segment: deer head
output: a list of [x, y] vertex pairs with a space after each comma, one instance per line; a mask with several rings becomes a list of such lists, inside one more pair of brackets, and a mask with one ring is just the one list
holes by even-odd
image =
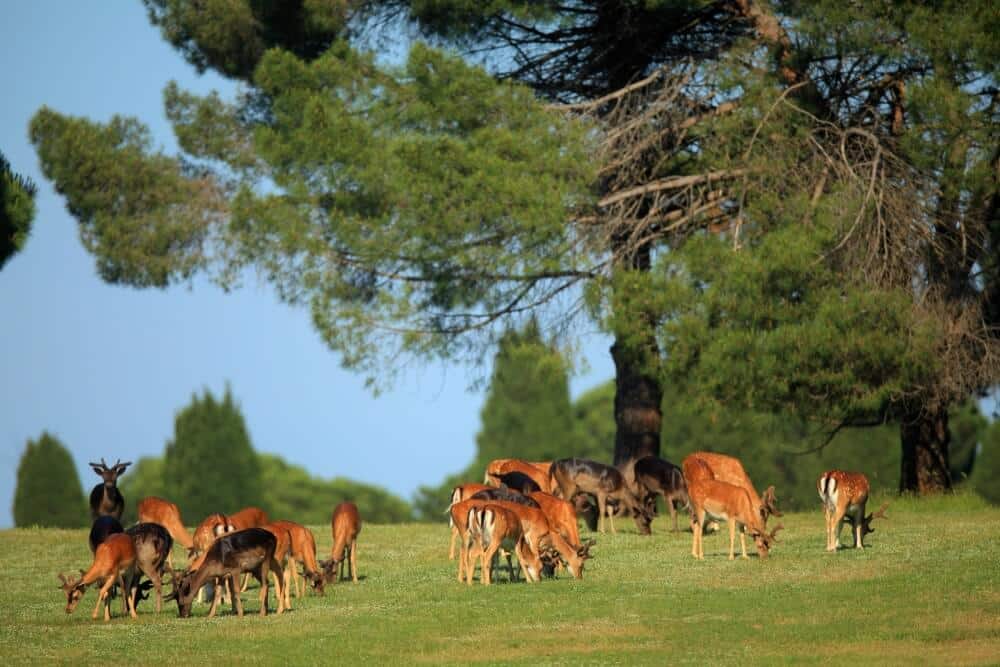
[[325, 587], [326, 581], [324, 575], [319, 572], [305, 572], [304, 575], [312, 587], [319, 595], [324, 596], [325, 594]]
[[596, 540], [592, 539], [588, 539], [581, 545], [576, 549], [576, 553], [581, 559], [585, 560], [594, 557], [590, 554], [589, 549], [596, 544]]
[[872, 521], [877, 518], [887, 519], [885, 512], [890, 503], [886, 502], [876, 511], [864, 518], [862, 530], [862, 537], [867, 534], [876, 531], [871, 526]]
[[118, 478], [132, 462], [121, 463], [119, 458], [113, 466], [108, 467], [102, 456], [100, 464], [92, 462], [89, 463], [95, 473], [101, 476], [106, 486], [115, 486]]
[[335, 581], [338, 575], [337, 570], [337, 566], [341, 560], [332, 557], [328, 560], [322, 560], [317, 563], [322, 572], [321, 577], [324, 583], [329, 583]]
[[172, 582], [173, 588], [171, 593], [163, 598], [164, 601], [177, 600], [179, 617], [185, 618], [190, 617], [192, 604], [196, 591], [192, 589], [194, 574], [192, 570], [175, 572]]
[[68, 614], [72, 613], [82, 598], [86, 589], [86, 585], [81, 582], [85, 571], [80, 570], [81, 580], [75, 580], [60, 573], [58, 577], [62, 583], [59, 587], [67, 595], [67, 605], [64, 611]]
[[755, 542], [759, 557], [763, 559], [768, 558], [770, 549], [777, 543], [776, 534], [783, 529], [783, 525], [779, 524], [769, 534], [765, 531], [751, 534]]

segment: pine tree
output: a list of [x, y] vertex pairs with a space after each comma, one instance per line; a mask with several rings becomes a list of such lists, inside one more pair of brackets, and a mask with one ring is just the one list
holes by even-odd
[[13, 511], [15, 526], [22, 527], [35, 525], [64, 528], [78, 528], [88, 525], [88, 509], [78, 474], [70, 453], [54, 436], [44, 431], [37, 441], [29, 440], [20, 461], [17, 471], [17, 485], [14, 498]]
[[23, 248], [28, 238], [35, 213], [34, 199], [37, 187], [29, 180], [13, 172], [9, 163], [1, 151], [0, 153], [0, 270], [12, 256]]
[[260, 465], [252, 446], [242, 413], [233, 398], [228, 386], [222, 400], [217, 400], [207, 388], [201, 397], [193, 395], [189, 405], [177, 413], [175, 418], [174, 437], [166, 446], [163, 462], [164, 489], [166, 497], [177, 503], [183, 516], [189, 521], [196, 521], [212, 512], [232, 513], [245, 506], [259, 504], [263, 498]]

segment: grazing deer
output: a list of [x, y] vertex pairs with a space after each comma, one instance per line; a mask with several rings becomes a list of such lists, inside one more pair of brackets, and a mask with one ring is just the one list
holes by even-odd
[[[282, 572], [271, 571], [272, 576], [274, 576], [276, 589], [282, 597], [284, 609], [291, 609], [291, 602], [289, 590], [285, 584], [289, 581], [287, 560], [291, 551], [291, 533], [287, 526], [275, 523], [269, 523], [259, 527], [272, 533], [276, 537], [275, 560], [279, 563], [284, 564]], [[246, 574], [242, 591], [245, 590], [248, 582], [246, 580], [250, 575]], [[281, 582], [276, 581], [280, 573], [283, 577]], [[291, 567], [294, 568], [294, 562]]]
[[[499, 474], [505, 472], [516, 470], [524, 471], [520, 464], [524, 464], [540, 471], [543, 475], [548, 476], [550, 466], [552, 462], [527, 462], [520, 459], [512, 458], [506, 458], [492, 460], [487, 466], [484, 475], [484, 484], [493, 484], [493, 480], [491, 474], [495, 473]], [[509, 468], [504, 468], [509, 465], [514, 466]]]
[[[534, 554], [538, 555], [542, 560], [550, 563], [562, 561], [574, 578], [581, 579], [585, 562], [590, 556], [589, 549], [595, 543], [591, 541], [581, 545], [573, 545], [566, 541], [552, 525], [543, 511], [526, 505], [502, 501], [490, 501], [490, 503], [510, 510], [520, 519], [525, 542]], [[526, 578], [533, 577], [535, 581], [540, 581], [541, 571], [529, 566], [526, 570]]]
[[251, 506], [242, 509], [232, 514], [227, 517], [233, 528], [237, 531], [255, 527], [262, 527], [270, 522], [267, 514], [264, 510]]
[[536, 501], [524, 494], [512, 489], [503, 487], [497, 488], [489, 487], [472, 495], [469, 499], [486, 500], [494, 500], [511, 502], [536, 508], [541, 508]]
[[98, 545], [104, 542], [110, 535], [118, 533], [123, 533], [124, 529], [119, 521], [112, 516], [101, 516], [94, 520], [88, 539], [91, 552], [95, 553]]
[[[173, 592], [166, 599], [176, 599], [180, 617], [190, 617], [192, 603], [197, 592], [210, 580], [228, 579], [234, 592], [232, 596], [232, 610], [242, 617], [243, 607], [238, 591], [238, 576], [244, 572], [250, 572], [260, 583], [260, 615], [267, 615], [268, 577], [270, 572], [276, 572], [278, 583], [283, 579], [283, 571], [275, 556], [277, 540], [273, 533], [261, 528], [250, 528], [244, 530], [221, 535], [192, 567], [177, 579]], [[220, 587], [216, 586], [212, 604], [209, 611], [209, 618], [215, 615], [221, 593]], [[281, 614], [284, 610], [282, 591], [279, 584], [276, 591], [277, 613]]]
[[449, 560], [453, 560], [455, 556], [455, 547], [456, 541], [459, 537], [459, 532], [450, 517], [450, 511], [452, 506], [466, 499], [477, 492], [488, 489], [493, 488], [484, 484], [472, 483], [466, 483], [454, 487], [452, 491], [450, 503], [446, 512], [449, 516], [449, 526], [451, 529], [451, 537], [449, 549]]
[[[137, 506], [138, 522], [143, 523], [155, 523], [164, 527], [169, 533], [173, 540], [189, 550], [194, 546], [194, 540], [183, 524], [178, 506], [172, 502], [152, 496], [141, 499]], [[170, 557], [168, 555], [168, 564], [172, 565]]]
[[530, 476], [519, 471], [512, 471], [504, 473], [491, 473], [491, 476], [500, 484], [500, 488], [508, 488], [525, 495], [537, 491], [541, 491], [542, 487]]
[[[490, 586], [493, 560], [502, 546], [505, 551], [511, 581], [514, 581], [514, 574], [509, 553], [516, 552], [522, 570], [526, 562], [539, 572], [542, 566], [541, 561], [526, 545], [519, 517], [511, 511], [500, 506], [489, 504], [481, 508], [473, 509], [473, 516], [471, 522], [476, 524], [482, 548], [481, 563], [482, 561], [481, 582]], [[472, 575], [470, 562], [469, 582], [471, 585]]]
[[686, 483], [681, 468], [672, 463], [654, 456], [647, 456], [636, 461], [634, 465], [634, 473], [637, 482], [644, 491], [644, 495], [655, 503], [655, 498], [658, 494], [663, 497], [665, 505], [669, 510], [673, 525], [673, 531], [678, 532], [677, 504], [686, 509], [690, 504]]
[[102, 458], [100, 464], [90, 462], [89, 464], [97, 475], [102, 477], [104, 483], [94, 486], [90, 495], [90, 503], [92, 519], [106, 515], [111, 516], [120, 521], [124, 510], [124, 499], [116, 485], [117, 479], [132, 462], [121, 463], [119, 458], [110, 469]]
[[[553, 461], [550, 471], [553, 493], [571, 501], [577, 493], [589, 493], [596, 497], [598, 505], [598, 531], [604, 532], [603, 525], [607, 510], [609, 500], [620, 502], [636, 518], [638, 523], [652, 521], [652, 514], [630, 491], [621, 472], [614, 467], [584, 459], [569, 458]], [[613, 517], [610, 518], [612, 532], [616, 532]]]
[[865, 535], [875, 531], [870, 525], [875, 518], [884, 518], [888, 503], [883, 504], [877, 512], [865, 516], [865, 507], [868, 499], [870, 487], [866, 476], [861, 473], [832, 470], [822, 474], [817, 481], [817, 489], [823, 502], [826, 525], [827, 551], [836, 551], [840, 546], [839, 533], [844, 522], [851, 524], [855, 549], [863, 549], [863, 539]]
[[[783, 514], [777, 509], [776, 504], [775, 490], [773, 486], [767, 488], [762, 498], [757, 492], [739, 459], [726, 455], [710, 452], [696, 452], [685, 458], [685, 463], [690, 459], [697, 459], [704, 463], [711, 472], [714, 479], [738, 486], [745, 489], [749, 495], [755, 512], [759, 514], [765, 527], [769, 516], [773, 515], [779, 517]], [[690, 463], [687, 467], [682, 463], [686, 479], [689, 468], [694, 469]], [[687, 479], [689, 485], [692, 480]]]
[[529, 494], [529, 498], [535, 501], [546, 517], [553, 528], [571, 545], [575, 547], [581, 544], [576, 514], [574, 505], [565, 499], [559, 498], [549, 493], [539, 491]]
[[291, 540], [291, 546], [288, 556], [289, 566], [285, 568], [285, 590], [290, 590], [289, 583], [294, 583], [296, 597], [303, 597], [305, 590], [304, 584], [301, 594], [299, 590], [298, 574], [295, 562], [302, 563], [305, 578], [308, 578], [311, 586], [320, 595], [324, 595], [325, 585], [324, 577], [316, 559], [316, 553], [315, 538], [309, 529], [297, 523], [285, 520], [275, 521], [272, 525], [283, 527], [289, 532]]
[[[193, 538], [193, 545], [188, 552], [188, 566], [189, 570], [193, 567], [194, 563], [200, 560], [218, 538], [225, 534], [235, 532], [234, 528], [225, 515], [218, 513], [213, 513], [204, 519], [195, 530]], [[199, 589], [197, 593], [197, 602], [203, 602], [203, 591]], [[213, 587], [219, 582], [212, 580]]]
[[747, 531], [755, 541], [760, 558], [767, 558], [771, 547], [776, 542], [775, 535], [783, 527], [779, 525], [771, 534], [766, 533], [763, 520], [753, 505], [749, 493], [742, 487], [717, 480], [701, 479], [692, 482], [688, 488], [692, 511], [692, 524], [693, 536], [692, 555], [698, 559], [704, 559], [703, 534], [706, 518], [710, 516], [722, 520], [727, 520], [729, 525], [730, 544], [729, 559], [735, 559], [735, 542], [736, 524], [739, 523], [745, 527], [740, 533], [742, 558], [748, 558], [746, 550], [746, 537]]
[[[168, 557], [173, 546], [173, 539], [167, 529], [158, 523], [144, 522], [131, 527], [125, 532], [132, 540], [136, 556], [135, 567], [149, 578], [155, 590], [156, 598], [156, 612], [160, 613], [162, 606], [162, 576], [167, 566]], [[137, 597], [132, 602], [133, 610], [138, 601]], [[138, 588], [134, 586], [134, 592], [138, 594]]]
[[[481, 533], [482, 527], [482, 518], [479, 513], [487, 507], [510, 510], [488, 500], [476, 499], [468, 499], [453, 506], [450, 510], [453, 524], [457, 527], [461, 537], [461, 550], [458, 560], [458, 581], [471, 584], [474, 576], [476, 558], [482, 558], [483, 566], [483, 576], [487, 578], [486, 569], [492, 566], [493, 551], [490, 555], [490, 566], [486, 566], [485, 548]], [[536, 582], [543, 566], [537, 552], [531, 548], [523, 538], [523, 523], [518, 515], [511, 513], [517, 523], [517, 529], [513, 528], [509, 522], [504, 523], [502, 528], [492, 528], [489, 544], [497, 543], [497, 549], [501, 548], [504, 535], [516, 530], [521, 534], [521, 538], [515, 541], [514, 550], [518, 557], [521, 570], [525, 572], [525, 579], [530, 582]], [[507, 558], [511, 581], [515, 578], [508, 549]], [[488, 581], [480, 577], [484, 584]]]
[[509, 459], [500, 465], [497, 470], [489, 473], [491, 476], [500, 475], [504, 475], [515, 472], [520, 473], [530, 478], [539, 486], [539, 490], [547, 492], [551, 492], [549, 473], [551, 462], [529, 462], [518, 459]]
[[132, 618], [136, 617], [131, 589], [134, 579], [134, 567], [136, 555], [132, 539], [124, 533], [110, 534], [96, 549], [92, 564], [87, 571], [81, 570], [81, 579], [73, 581], [60, 573], [58, 577], [62, 582], [61, 589], [66, 593], [67, 599], [66, 614], [72, 613], [82, 598], [88, 586], [97, 582], [101, 582], [97, 603], [92, 614], [92, 619], [97, 619], [100, 607], [104, 602], [104, 621], [110, 620], [108, 596], [113, 585], [120, 583], [125, 603]]
[[[361, 529], [361, 520], [356, 504], [344, 501], [337, 505], [333, 512], [331, 523], [333, 545], [330, 559], [326, 561], [321, 561], [320, 565], [323, 569], [326, 580], [336, 582], [344, 578], [345, 562], [349, 560], [350, 574], [353, 582], [358, 583], [356, 563], [356, 539]], [[339, 563], [340, 571], [338, 576], [337, 569]]]

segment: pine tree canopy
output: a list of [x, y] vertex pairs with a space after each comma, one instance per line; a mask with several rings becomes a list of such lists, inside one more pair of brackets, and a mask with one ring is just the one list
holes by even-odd
[[35, 213], [34, 199], [36, 192], [36, 187], [30, 180], [15, 173], [4, 155], [0, 151], [0, 270], [13, 255], [22, 250], [28, 238]]
[[17, 485], [14, 496], [13, 513], [16, 527], [39, 526], [66, 528], [79, 528], [88, 525], [88, 509], [77, 470], [67, 449], [52, 435], [44, 431], [37, 440], [29, 440], [20, 460], [17, 471]]

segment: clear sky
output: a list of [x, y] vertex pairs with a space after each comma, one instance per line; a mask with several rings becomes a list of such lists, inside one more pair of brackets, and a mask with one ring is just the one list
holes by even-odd
[[[419, 484], [434, 484], [472, 459], [483, 393], [467, 391], [472, 381], [490, 369], [416, 365], [390, 390], [376, 399], [364, 389], [362, 378], [341, 369], [336, 355], [325, 348], [311, 327], [307, 312], [281, 305], [267, 287], [251, 285], [231, 295], [205, 283], [159, 291], [114, 287], [100, 281], [62, 200], [42, 177], [26, 132], [30, 118], [42, 104], [64, 113], [106, 121], [115, 113], [140, 117], [168, 151], [176, 145], [162, 109], [162, 88], [171, 78], [195, 92], [234, 92], [234, 84], [209, 74], [199, 78], [148, 22], [140, 0], [35, 0], [6, 4], [0, 28], [0, 146], [16, 172], [29, 176], [39, 186], [36, 221], [26, 248], [0, 271], [0, 527], [10, 527], [17, 464], [27, 440], [48, 429], [72, 451], [86, 493], [98, 481], [86, 461], [159, 455], [172, 434], [174, 413], [205, 387], [219, 394], [228, 382], [242, 407], [256, 450], [274, 452], [322, 477], [344, 476], [385, 487], [408, 498]], [[573, 396], [613, 375], [607, 340], [596, 334], [583, 343], [590, 371], [572, 380]]]

